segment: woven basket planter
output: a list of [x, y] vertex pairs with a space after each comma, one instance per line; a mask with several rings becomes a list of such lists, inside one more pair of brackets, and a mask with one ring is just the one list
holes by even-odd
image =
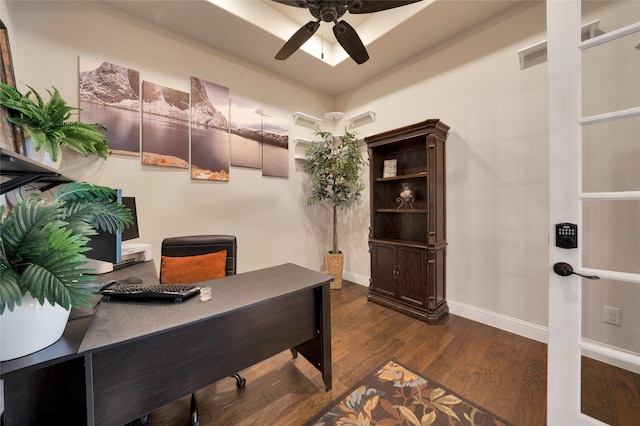
[[330, 283], [330, 289], [342, 289], [342, 277], [344, 262], [344, 254], [340, 252], [341, 253], [335, 254], [331, 253], [327, 253], [326, 256], [327, 273], [334, 277], [334, 281]]

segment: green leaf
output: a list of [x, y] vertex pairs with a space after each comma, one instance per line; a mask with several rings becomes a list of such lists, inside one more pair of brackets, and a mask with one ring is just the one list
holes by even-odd
[[459, 421], [460, 420], [453, 410], [447, 406], [442, 404], [434, 403], [434, 407], [440, 411], [448, 415], [455, 418]]
[[459, 398], [453, 395], [447, 395], [432, 401], [437, 403], [442, 404], [454, 405], [462, 402]]
[[430, 397], [431, 402], [433, 402], [437, 399], [444, 395], [446, 393], [443, 389], [439, 388], [436, 388], [431, 392]]
[[433, 424], [435, 422], [437, 415], [435, 411], [431, 411], [431, 412], [424, 414], [421, 420], [421, 426], [429, 426]]
[[410, 423], [416, 426], [421, 426], [421, 423], [412, 411], [407, 408], [403, 406], [397, 405], [395, 405], [394, 408], [398, 409], [402, 417], [403, 417]]
[[475, 416], [478, 411], [477, 408], [472, 408], [470, 414], [465, 412], [464, 415], [464, 417], [468, 420], [471, 425], [472, 426], [476, 425], [475, 424]]
[[2, 283], [0, 286], [0, 316], [4, 311], [6, 306], [11, 311], [13, 311], [15, 305], [20, 305], [22, 295], [19, 283], [19, 276], [15, 271], [11, 270], [3, 260], [0, 266], [0, 270], [2, 275]]

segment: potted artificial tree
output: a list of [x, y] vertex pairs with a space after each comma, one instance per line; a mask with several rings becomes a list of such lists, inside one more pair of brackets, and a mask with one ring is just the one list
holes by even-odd
[[[120, 232], [127, 226], [133, 223], [133, 216], [130, 210], [117, 201], [116, 193], [113, 189], [81, 182], [73, 182], [55, 189], [49, 202], [39, 191], [21, 200], [6, 213], [5, 206], [0, 206], [0, 319], [2, 329], [1, 360], [13, 359], [41, 349], [57, 341], [63, 333], [71, 309], [90, 305], [89, 300], [94, 297], [98, 287], [94, 271], [83, 266], [87, 263], [84, 253], [90, 249], [87, 244], [98, 229], [111, 233]], [[47, 331], [54, 321], [58, 321], [58, 325]]]
[[[30, 90], [23, 94], [10, 85], [0, 83], [0, 104], [15, 112], [13, 116], [9, 117], [8, 121], [24, 129], [30, 137], [30, 141], [33, 145], [33, 150], [37, 152], [43, 149], [50, 158], [53, 163], [59, 163], [60, 150], [63, 145], [77, 152], [85, 157], [93, 155], [106, 159], [110, 152], [106, 136], [98, 131], [98, 129], [107, 130], [104, 126], [98, 123], [89, 124], [71, 119], [80, 109], [68, 105], [55, 87], [48, 91], [50, 98], [46, 103], [38, 92], [31, 87], [27, 85]], [[29, 152], [27, 147], [27, 156], [32, 156]], [[46, 160], [38, 160], [47, 164]], [[28, 145], [28, 138], [24, 145]]]
[[311, 185], [311, 193], [307, 200], [307, 204], [311, 205], [322, 202], [330, 202], [332, 209], [332, 247], [325, 259], [328, 273], [335, 278], [330, 288], [341, 288], [344, 257], [338, 246], [337, 219], [337, 208], [349, 208], [358, 200], [364, 187], [361, 177], [361, 170], [365, 162], [355, 134], [346, 130], [343, 136], [335, 136], [328, 132], [315, 132], [323, 139], [310, 142], [306, 152], [304, 168], [308, 175]]

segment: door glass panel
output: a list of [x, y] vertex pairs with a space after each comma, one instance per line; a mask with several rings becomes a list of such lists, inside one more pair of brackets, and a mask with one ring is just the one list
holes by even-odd
[[[583, 126], [583, 192], [589, 192], [640, 191], [640, 116], [631, 118]], [[637, 55], [640, 57], [640, 50]]]
[[[640, 354], [640, 339], [638, 335], [638, 329], [634, 325], [640, 324], [640, 310], [636, 309], [640, 301], [640, 286], [634, 283], [604, 279], [596, 280], [585, 280], [583, 282], [583, 293], [582, 332], [584, 338], [627, 351]], [[616, 325], [605, 322], [604, 306], [620, 309], [620, 325]]]
[[583, 201], [583, 267], [631, 273], [640, 273], [640, 200], [617, 200], [615, 201]]
[[610, 32], [635, 23], [640, 21], [640, 3], [636, 0], [582, 0], [581, 5], [582, 18], [581, 21], [583, 25], [591, 22], [595, 20], [600, 20], [599, 29], [596, 34], [596, 36], [605, 32]]
[[[637, 77], [640, 72], [640, 51], [636, 46], [640, 39], [640, 33], [634, 33], [621, 38], [583, 51], [582, 58], [582, 79], [583, 91], [582, 98], [583, 116], [587, 116], [640, 106], [640, 81]], [[582, 1], [582, 25], [598, 20], [598, 28], [594, 36], [612, 32], [640, 21], [640, 1], [633, 0], [621, 1], [606, 0], [600, 1], [590, 1]]]
[[640, 40], [640, 33], [635, 33], [583, 51], [582, 56], [582, 81], [583, 87], [582, 112], [583, 116], [587, 116], [640, 106], [640, 51], [635, 47]]

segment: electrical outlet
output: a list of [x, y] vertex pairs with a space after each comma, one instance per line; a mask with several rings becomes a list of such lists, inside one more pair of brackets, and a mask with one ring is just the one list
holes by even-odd
[[603, 322], [615, 325], [621, 325], [621, 308], [613, 307], [605, 305], [603, 307]]

